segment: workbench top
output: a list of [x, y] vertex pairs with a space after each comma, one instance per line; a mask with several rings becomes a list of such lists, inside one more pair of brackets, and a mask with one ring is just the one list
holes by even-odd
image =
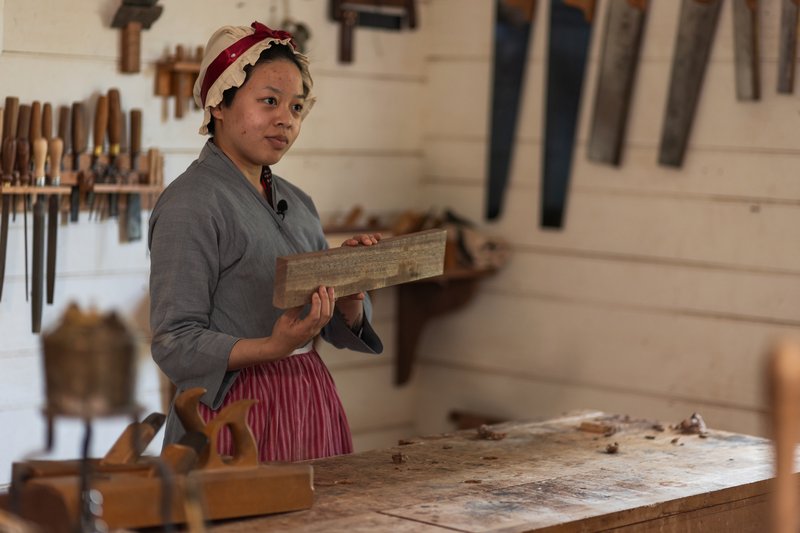
[[298, 531], [351, 532], [446, 532], [597, 531], [619, 527], [624, 531], [764, 531], [767, 508], [766, 492], [773, 473], [771, 442], [766, 439], [709, 429], [706, 435], [684, 434], [671, 424], [598, 412], [582, 412], [543, 422], [514, 422], [489, 427], [489, 433], [472, 430], [413, 439], [390, 448], [308, 462], [314, 466], [315, 503], [310, 510], [216, 523], [210, 529], [215, 532]]

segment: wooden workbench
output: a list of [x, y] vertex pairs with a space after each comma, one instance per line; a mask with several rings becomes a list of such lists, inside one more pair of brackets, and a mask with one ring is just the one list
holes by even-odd
[[[665, 422], [659, 432], [657, 422], [590, 411], [536, 423], [508, 423], [490, 427], [505, 438], [495, 440], [480, 438], [476, 430], [420, 438], [391, 448], [314, 461], [316, 501], [310, 510], [213, 524], [211, 531], [222, 533], [267, 531], [381, 532], [443, 532], [600, 531], [617, 528], [622, 531], [699, 532], [765, 531], [768, 482], [773, 470], [770, 440], [710, 429], [705, 437], [682, 434]], [[584, 421], [617, 426], [617, 432], [610, 436], [579, 429]], [[608, 444], [618, 443], [617, 453], [607, 453]]]

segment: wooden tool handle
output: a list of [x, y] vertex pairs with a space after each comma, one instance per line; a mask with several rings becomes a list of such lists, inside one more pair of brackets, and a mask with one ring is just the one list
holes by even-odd
[[112, 156], [118, 155], [120, 151], [120, 146], [122, 134], [122, 115], [120, 93], [118, 89], [113, 88], [108, 91], [108, 125], [109, 151]]
[[2, 147], [2, 162], [3, 182], [6, 183], [11, 182], [15, 166], [16, 150], [16, 139], [12, 136], [4, 139]]
[[42, 109], [41, 102], [35, 101], [31, 104], [29, 138], [31, 143], [42, 136]]
[[42, 110], [41, 131], [42, 136], [49, 141], [53, 136], [52, 134], [53, 126], [52, 105], [48, 102], [43, 104]]
[[28, 138], [18, 139], [16, 149], [16, 167], [19, 172], [18, 182], [23, 185], [29, 185], [30, 181], [29, 169], [30, 157], [30, 145], [27, 139]]
[[1, 125], [4, 123], [4, 108], [0, 108], [0, 147], [2, 147], [2, 142], [4, 137], [3, 133], [3, 129]]
[[72, 106], [71, 136], [72, 144], [72, 150], [74, 154], [80, 154], [86, 151], [88, 138], [85, 119], [84, 105], [80, 102], [74, 102]]
[[63, 105], [59, 106], [58, 117], [58, 122], [57, 137], [61, 139], [64, 153], [69, 152], [70, 138], [70, 110], [69, 106]]
[[40, 180], [44, 181], [45, 173], [45, 164], [47, 156], [48, 146], [47, 140], [41, 136], [32, 141], [33, 150], [34, 172], [34, 178], [36, 182], [36, 185], [41, 185]]
[[563, 0], [564, 4], [581, 10], [583, 13], [586, 21], [591, 24], [594, 19], [595, 6], [596, 0]]
[[30, 125], [31, 107], [24, 104], [19, 106], [17, 125], [17, 134], [16, 136], [17, 140], [23, 140], [27, 141], [29, 138]]
[[108, 99], [106, 95], [100, 95], [97, 100], [95, 112], [93, 134], [93, 155], [98, 156], [102, 154], [103, 150], [104, 140], [108, 125], [109, 110]]
[[17, 97], [8, 96], [5, 100], [3, 123], [3, 138], [14, 138], [16, 134], [19, 105], [19, 101]]
[[54, 185], [59, 185], [60, 183], [61, 162], [64, 150], [64, 143], [62, 139], [56, 136], [49, 141], [49, 148], [48, 152], [50, 164], [50, 176], [51, 180], [50, 183]]
[[142, 110], [137, 108], [130, 111], [130, 150], [132, 161], [132, 167], [133, 165], [133, 159], [141, 152], [142, 120]]

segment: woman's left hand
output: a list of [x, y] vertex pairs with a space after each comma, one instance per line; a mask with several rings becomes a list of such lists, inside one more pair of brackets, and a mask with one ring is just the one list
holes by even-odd
[[[351, 328], [360, 325], [362, 318], [363, 305], [362, 302], [366, 296], [362, 291], [358, 293], [337, 298], [336, 302], [336, 306], [345, 317], [345, 321]], [[352, 247], [361, 246], [371, 246], [377, 244], [381, 239], [381, 233], [363, 234], [356, 235], [344, 241], [342, 246], [348, 246]]]

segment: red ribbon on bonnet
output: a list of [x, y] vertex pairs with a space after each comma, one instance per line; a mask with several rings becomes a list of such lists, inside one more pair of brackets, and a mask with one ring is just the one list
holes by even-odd
[[289, 43], [293, 49], [297, 49], [290, 33], [282, 30], [274, 30], [261, 23], [256, 21], [250, 25], [255, 30], [253, 34], [243, 37], [222, 51], [207, 67], [201, 88], [201, 100], [204, 106], [209, 89], [222, 73], [242, 55], [254, 45], [267, 39], [284, 40], [289, 39]]

